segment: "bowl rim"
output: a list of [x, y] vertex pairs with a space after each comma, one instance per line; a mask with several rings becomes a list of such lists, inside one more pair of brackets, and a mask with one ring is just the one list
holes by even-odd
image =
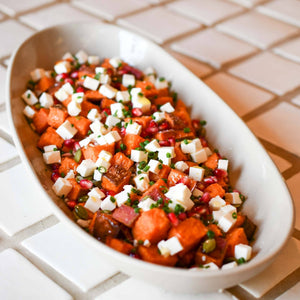
[[281, 243], [276, 243], [277, 247], [270, 249], [269, 253], [262, 257], [255, 260], [253, 258], [245, 264], [241, 265], [237, 268], [221, 270], [211, 270], [204, 272], [192, 272], [188, 269], [178, 268], [158, 265], [130, 257], [119, 252], [111, 248], [100, 242], [91, 235], [86, 232], [66, 215], [55, 203], [42, 186], [35, 171], [26, 155], [22, 144], [14, 124], [11, 102], [11, 78], [15, 60], [22, 48], [31, 40], [54, 30], [63, 30], [68, 27], [94, 25], [103, 29], [127, 32], [141, 40], [162, 51], [175, 63], [183, 68], [192, 76], [196, 78], [201, 82], [203, 81], [183, 65], [163, 48], [150, 40], [131, 31], [115, 25], [97, 22], [71, 22], [63, 24], [55, 25], [36, 32], [31, 35], [27, 38], [16, 48], [11, 57], [7, 72], [5, 88], [6, 107], [10, 127], [13, 140], [23, 163], [35, 185], [47, 197], [47, 201], [53, 209], [54, 214], [62, 222], [74, 231], [79, 236], [95, 247], [101, 249], [101, 254], [104, 253], [112, 259], [116, 258], [120, 262], [125, 261], [138, 268], [142, 268], [146, 271], [158, 272], [167, 274], [171, 272], [176, 276], [184, 275], [188, 277], [209, 278], [223, 277], [225, 275], [233, 275], [242, 271], [245, 271], [258, 267], [267, 262], [271, 263], [272, 261], [279, 253], [285, 245], [292, 234], [294, 226], [295, 214], [294, 203], [290, 192], [280, 172], [256, 136], [252, 132], [241, 118], [209, 87], [205, 85], [210, 92], [227, 106], [234, 114], [246, 127], [256, 147], [260, 148], [264, 154], [265, 158], [275, 171], [281, 178], [280, 182], [283, 190], [289, 200], [288, 203], [290, 213], [286, 236], [281, 241]]

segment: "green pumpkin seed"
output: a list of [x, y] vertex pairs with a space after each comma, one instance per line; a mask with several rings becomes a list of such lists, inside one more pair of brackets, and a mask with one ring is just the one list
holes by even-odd
[[78, 205], [76, 205], [74, 209], [75, 218], [76, 216], [77, 218], [87, 220], [88, 218], [88, 213], [86, 209], [82, 206]]
[[81, 149], [79, 149], [75, 152], [74, 156], [74, 160], [78, 163], [80, 161], [82, 154]]
[[84, 195], [80, 197], [79, 196], [78, 201], [79, 203], [83, 203], [87, 201], [89, 197], [88, 195]]
[[216, 247], [216, 243], [215, 239], [207, 239], [203, 244], [202, 249], [203, 247], [203, 252], [208, 253], [212, 252], [215, 248]]

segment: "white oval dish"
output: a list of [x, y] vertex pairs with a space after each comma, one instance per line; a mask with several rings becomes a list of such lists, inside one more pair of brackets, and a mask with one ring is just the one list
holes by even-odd
[[[235, 285], [256, 275], [269, 265], [287, 241], [291, 233], [294, 218], [293, 203], [287, 188], [277, 169], [261, 145], [244, 123], [223, 101], [198, 78], [157, 45], [143, 38], [115, 26], [93, 23], [60, 25], [38, 32], [25, 41], [14, 53], [8, 72], [7, 83], [7, 105], [14, 141], [24, 164], [32, 176], [33, 184], [39, 185], [47, 196], [57, 217], [71, 227], [74, 233], [80, 236], [91, 247], [96, 248], [98, 252], [118, 268], [128, 274], [176, 292], [209, 292]], [[258, 227], [253, 248], [255, 256], [251, 261], [234, 269], [218, 271], [201, 270], [197, 271], [159, 266], [128, 257], [106, 246], [85, 232], [71, 219], [72, 215], [62, 200], [56, 197], [51, 188], [53, 183], [46, 172], [41, 153], [36, 147], [38, 136], [27, 123], [23, 114], [24, 104], [20, 97], [25, 90], [30, 71], [38, 67], [51, 69], [56, 61], [67, 51], [74, 53], [81, 49], [92, 55], [98, 55], [102, 58], [107, 57], [119, 56], [127, 62], [143, 69], [148, 66], [154, 67], [160, 75], [172, 82], [172, 88], [184, 102], [192, 107], [192, 116], [207, 120], [208, 141], [230, 160], [230, 176], [232, 184], [249, 197], [242, 209]]]

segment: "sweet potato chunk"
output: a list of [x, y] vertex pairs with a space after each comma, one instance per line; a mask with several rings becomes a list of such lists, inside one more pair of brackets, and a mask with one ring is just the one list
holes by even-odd
[[113, 144], [100, 145], [92, 146], [88, 146], [82, 149], [81, 148], [84, 159], [90, 159], [95, 162], [96, 162], [101, 151], [104, 150], [109, 152], [113, 155], [114, 154], [115, 144], [116, 143], [111, 143]]
[[172, 227], [172, 228], [169, 233], [168, 238], [175, 236], [178, 238], [183, 248], [184, 249], [180, 252], [180, 256], [186, 253], [190, 250], [197, 246], [201, 239], [206, 235], [207, 231], [207, 229], [203, 223], [199, 220], [191, 217], [187, 219], [182, 222], [176, 227]]
[[127, 226], [128, 227], [132, 227], [133, 225], [133, 224], [139, 215], [139, 214], [135, 212], [134, 208], [131, 207], [126, 205], [123, 205], [115, 209], [112, 215], [112, 217], [121, 223]]
[[241, 243], [241, 244], [245, 244], [248, 245], [248, 241], [245, 233], [243, 228], [241, 227], [237, 228], [236, 228], [231, 232], [227, 235], [227, 245], [228, 245], [226, 253], [226, 257], [234, 257], [234, 250], [235, 246]]
[[37, 132], [40, 134], [46, 130], [49, 125], [48, 126], [47, 118], [49, 113], [49, 109], [42, 108], [36, 113], [35, 114], [33, 118], [33, 123]]
[[122, 167], [123, 168], [128, 171], [132, 166], [134, 162], [121, 152], [117, 152], [113, 157], [111, 163], [113, 165], [118, 165]]
[[167, 96], [163, 96], [161, 97], [157, 97], [157, 98], [153, 100], [153, 103], [156, 105], [163, 105], [169, 102], [174, 108], [174, 102], [172, 97]]
[[61, 125], [62, 125], [68, 116], [68, 112], [66, 110], [59, 107], [50, 107], [50, 111], [48, 117], [48, 125], [56, 129]]
[[108, 190], [109, 190], [113, 191], [117, 193], [121, 191], [124, 185], [128, 184], [129, 181], [131, 176], [131, 172], [126, 170], [120, 166], [116, 165], [112, 165], [104, 175], [102, 179], [102, 187]]
[[131, 253], [131, 252], [134, 247], [130, 244], [126, 242], [115, 238], [107, 237], [106, 240], [106, 245], [118, 251], [127, 255]]
[[99, 106], [96, 105], [86, 100], [84, 100], [81, 104], [81, 110], [80, 115], [84, 117], [87, 117], [88, 114], [91, 109], [97, 109], [100, 114], [100, 110]]
[[69, 178], [68, 180], [71, 184], [72, 185], [72, 189], [68, 195], [68, 199], [71, 200], [75, 200], [80, 196], [82, 195], [83, 190], [79, 183], [77, 183], [77, 181], [73, 178]]
[[153, 185], [147, 190], [144, 193], [141, 197], [141, 199], [142, 199], [147, 196], [150, 196], [153, 200], [157, 201], [160, 198], [165, 198], [164, 194], [162, 191], [163, 187], [167, 186], [166, 185], [165, 183], [162, 179], [158, 179], [154, 185]]
[[159, 171], [158, 174], [155, 174], [150, 172], [150, 180], [155, 181], [159, 180], [157, 179], [162, 179], [162, 178], [166, 179], [167, 178], [169, 173], [170, 173], [171, 169], [170, 167], [166, 165], [162, 165], [162, 167]]
[[218, 164], [218, 162], [219, 158], [217, 153], [212, 153], [214, 154], [210, 155], [205, 163], [205, 166], [209, 168], [214, 170], [215, 169], [217, 168]]
[[50, 78], [46, 76], [45, 76], [41, 78], [35, 88], [35, 89], [40, 91], [43, 92], [47, 91], [50, 87], [54, 85], [55, 81], [54, 78]]
[[70, 123], [74, 125], [74, 127], [78, 130], [77, 134], [79, 138], [84, 138], [87, 134], [90, 129], [89, 127], [91, 123], [92, 122], [88, 119], [84, 117], [80, 116], [75, 116], [77, 117], [68, 117], [67, 119]]
[[163, 210], [156, 208], [141, 213], [141, 216], [137, 220], [134, 225], [132, 232], [135, 239], [144, 241], [147, 240], [152, 244], [158, 243], [161, 240], [166, 238], [170, 227], [170, 222], [166, 214]]
[[128, 122], [130, 122], [130, 119], [132, 119], [132, 122], [135, 122], [142, 126], [143, 129], [146, 129], [147, 128], [149, 124], [152, 119], [152, 117], [150, 116], [143, 116], [141, 117], [127, 118], [123, 121]]
[[158, 95], [158, 92], [153, 83], [149, 81], [137, 81], [136, 84], [137, 89], [138, 87], [141, 88], [142, 92], [145, 96], [147, 98], [151, 98]]
[[93, 101], [97, 102], [95, 101], [100, 101], [102, 99], [106, 97], [103, 95], [98, 91], [91, 90], [87, 90], [85, 93], [86, 100], [94, 102]]
[[217, 183], [215, 183], [210, 185], [206, 188], [205, 188], [204, 192], [208, 192], [209, 193], [211, 198], [218, 196], [221, 196], [219, 197], [223, 198], [225, 194], [225, 190]]
[[167, 184], [168, 182], [168, 186], [173, 186], [179, 183], [183, 183], [191, 190], [193, 190], [195, 187], [197, 183], [196, 181], [189, 177], [184, 173], [176, 169], [171, 169], [171, 171], [169, 174]]
[[172, 159], [172, 162], [175, 163], [179, 161], [187, 161], [188, 159], [187, 155], [183, 153], [181, 149], [180, 142], [177, 142], [175, 145], [174, 150], [176, 155], [175, 158]]
[[103, 98], [100, 105], [101, 107], [101, 109], [108, 108], [110, 108], [110, 105], [116, 103], [116, 101], [109, 99], [105, 97], [106, 98]]
[[42, 134], [37, 144], [37, 146], [41, 149], [43, 149], [44, 146], [51, 145], [56, 145], [56, 147], [60, 149], [62, 146], [64, 141], [56, 132], [56, 130], [51, 127], [48, 127], [46, 131]]
[[156, 133], [154, 137], [160, 141], [168, 140], [170, 138], [174, 138], [176, 135], [176, 131], [172, 129], [168, 130], [161, 131], [157, 133]]
[[166, 257], [160, 254], [158, 250], [157, 246], [153, 245], [149, 247], [139, 246], [138, 249], [138, 254], [141, 256], [142, 260], [152, 263], [167, 266], [174, 266], [177, 262], [178, 261], [178, 257], [177, 255], [169, 256]]
[[78, 164], [73, 158], [69, 157], [63, 157], [61, 163], [60, 167], [59, 168], [59, 173], [62, 174], [62, 173], [66, 175], [71, 170], [73, 170], [76, 174], [76, 171]]
[[182, 119], [177, 116], [173, 113], [165, 113], [166, 120], [167, 120], [171, 127], [172, 128], [176, 130], [180, 129], [184, 129], [186, 126], [186, 125]]
[[126, 147], [126, 150], [124, 151], [126, 155], [130, 155], [131, 154], [131, 150], [141, 146], [139, 144], [145, 141], [145, 139], [138, 135], [132, 134], [126, 134], [124, 138], [123, 139], [123, 143]]

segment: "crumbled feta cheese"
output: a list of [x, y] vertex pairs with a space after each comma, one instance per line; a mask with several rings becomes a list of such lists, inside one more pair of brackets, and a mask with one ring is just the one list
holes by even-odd
[[114, 57], [110, 59], [109, 62], [114, 68], [118, 68], [122, 63], [122, 60], [118, 57]]
[[71, 84], [69, 83], [65, 83], [59, 90], [55, 92], [55, 96], [59, 101], [63, 101], [67, 99], [68, 97], [74, 93], [74, 90]]
[[41, 78], [45, 76], [45, 70], [41, 68], [36, 68], [36, 69], [30, 72], [31, 79], [35, 82], [39, 81]]
[[221, 211], [225, 214], [230, 213], [230, 214], [234, 213], [238, 212], [237, 211], [236, 207], [235, 207], [231, 205], [225, 205], [224, 207], [223, 205], [220, 209], [220, 211]]
[[190, 167], [183, 161], [179, 161], [175, 163], [175, 168], [180, 171], [183, 172], [184, 172]]
[[101, 67], [96, 67], [95, 69], [95, 73], [98, 74], [98, 73], [102, 74], [106, 74], [107, 72], [107, 68]]
[[155, 152], [159, 150], [161, 148], [158, 142], [156, 141], [158, 140], [153, 139], [152, 141], [145, 146], [145, 149], [149, 152]]
[[185, 140], [181, 142], [181, 149], [183, 153], [187, 153], [192, 154], [190, 153], [195, 153], [202, 149], [202, 146], [199, 138], [195, 138], [197, 139], [189, 140]]
[[148, 164], [149, 167], [149, 171], [153, 173], [158, 174], [160, 171], [159, 167], [160, 163], [158, 160], [151, 159]]
[[169, 84], [168, 86], [168, 81], [167, 81], [163, 78], [157, 78], [155, 82], [155, 85], [156, 89], [163, 89], [168, 88]]
[[45, 151], [43, 152], [50, 152], [57, 151], [57, 146], [55, 145], [46, 145], [48, 146], [44, 146], [43, 150]]
[[70, 182], [66, 179], [61, 177], [59, 177], [56, 181], [52, 187], [53, 190], [57, 196], [62, 197], [66, 197], [71, 190], [72, 190], [72, 186]]
[[172, 203], [169, 204], [169, 209], [170, 207], [173, 211], [175, 208], [176, 204], [178, 204], [182, 206], [185, 210], [189, 210], [194, 206], [194, 202], [190, 199], [191, 194], [192, 194], [188, 187], [182, 183], [179, 183], [174, 186], [170, 187], [168, 192], [164, 195], [167, 197], [171, 199]]
[[131, 185], [124, 185], [123, 190], [130, 194], [132, 192], [133, 186]]
[[69, 52], [67, 52], [63, 55], [62, 59], [65, 60], [70, 60], [68, 59], [74, 60], [74, 59], [73, 55]]
[[115, 209], [116, 207], [116, 203], [112, 201], [111, 196], [107, 196], [101, 203], [100, 208], [103, 210], [111, 211]]
[[109, 144], [120, 141], [121, 139], [121, 138], [118, 132], [116, 131], [112, 131], [110, 132], [105, 135], [105, 139], [108, 144]]
[[33, 105], [37, 103], [38, 103], [38, 99], [34, 93], [33, 91], [29, 90], [28, 90], [22, 95], [22, 99], [29, 105]]
[[77, 168], [76, 170], [81, 176], [86, 177], [92, 175], [96, 167], [95, 163], [90, 159], [85, 159], [87, 160], [83, 160]]
[[105, 84], [103, 85], [108, 84], [108, 86], [111, 82], [111, 77], [107, 74], [100, 74], [99, 80], [100, 82], [100, 84]]
[[102, 200], [97, 197], [93, 196], [89, 196], [89, 197], [84, 206], [86, 208], [92, 212], [94, 213], [99, 210], [99, 209], [101, 205]]
[[131, 100], [133, 109], [134, 108], [140, 108], [144, 113], [150, 110], [151, 106], [151, 101], [144, 96], [142, 96], [138, 94], [137, 96], [132, 96], [132, 100]]
[[42, 107], [46, 108], [50, 108], [54, 104], [53, 97], [49, 94], [45, 92], [43, 92], [39, 99], [39, 101]]
[[123, 191], [119, 193], [114, 196], [114, 197], [116, 200], [117, 204], [119, 207], [123, 204], [129, 199], [128, 193], [127, 191]]
[[78, 116], [80, 114], [81, 110], [81, 104], [76, 102], [77, 101], [72, 100], [67, 106], [68, 114], [72, 116]]
[[215, 263], [211, 262], [210, 263], [204, 264], [200, 270], [219, 270], [219, 268]]
[[92, 108], [89, 112], [88, 111], [87, 118], [92, 121], [99, 120], [101, 119], [101, 116], [96, 108]]
[[73, 124], [71, 124], [67, 119], [63, 124], [58, 127], [56, 131], [64, 140], [69, 139], [70, 139], [77, 133], [77, 129], [75, 128]]
[[227, 171], [228, 167], [228, 160], [224, 159], [219, 159], [218, 162], [218, 169], [221, 169]]
[[87, 76], [84, 81], [83, 84], [84, 87], [88, 89], [96, 91], [100, 83], [97, 79], [92, 78], [88, 76]]
[[192, 194], [194, 195], [192, 196], [198, 197], [202, 197], [203, 193], [200, 189], [196, 188], [194, 189]]
[[153, 117], [155, 121], [155, 122], [159, 122], [164, 120], [165, 118], [165, 113], [163, 112], [155, 112], [154, 114], [153, 112]]
[[143, 244], [143, 246], [148, 247], [152, 246], [151, 245], [150, 241], [147, 239], [146, 239]]
[[213, 198], [209, 201], [209, 205], [212, 210], [219, 210], [221, 207], [226, 205], [226, 202], [219, 196], [217, 196]]
[[235, 254], [235, 258], [237, 259], [244, 258], [247, 262], [251, 257], [252, 251], [252, 247], [248, 245], [243, 244], [239, 244], [237, 245], [236, 245], [234, 250]]
[[231, 213], [227, 213], [220, 217], [218, 223], [218, 227], [224, 231], [225, 233], [229, 231], [231, 227], [235, 224], [236, 220], [236, 218], [233, 218], [232, 214]]
[[224, 217], [224, 212], [221, 211], [221, 210], [217, 210], [212, 212], [213, 220], [219, 222], [220, 219], [223, 215]]
[[136, 150], [132, 149], [131, 152], [131, 160], [135, 161], [133, 162], [137, 162], [146, 161], [147, 163], [148, 158], [148, 154], [144, 151]]
[[175, 111], [174, 107], [169, 103], [171, 102], [168, 102], [166, 103], [160, 107], [160, 111], [169, 113], [173, 113]]
[[147, 174], [140, 174], [134, 177], [134, 181], [138, 190], [142, 191], [142, 192], [146, 190], [150, 187], [149, 183], [149, 181], [150, 183], [149, 178]]
[[101, 173], [106, 173], [109, 168], [111, 165], [112, 164], [108, 161], [102, 158], [98, 158], [96, 162], [95, 161], [95, 166], [98, 168]]
[[190, 167], [189, 170], [189, 177], [197, 181], [202, 181], [202, 180], [204, 176], [205, 170], [202, 168], [198, 166], [193, 166], [195, 167]]
[[151, 209], [151, 205], [154, 204], [156, 204], [156, 200], [155, 202], [154, 200], [150, 198], [146, 198], [146, 199], [139, 202], [138, 207], [142, 209], [143, 211], [147, 211]]
[[114, 103], [110, 105], [111, 113], [113, 116], [123, 119], [124, 117], [123, 109], [124, 111], [125, 109], [125, 108], [123, 104], [119, 103]]
[[74, 94], [74, 90], [72, 86], [69, 82], [65, 83], [61, 88], [62, 89], [68, 93], [70, 95]]
[[91, 65], [98, 65], [100, 62], [100, 57], [98, 56], [88, 56], [88, 63]]
[[54, 69], [57, 74], [68, 73], [71, 71], [71, 65], [69, 61], [61, 61], [55, 65], [54, 68]]
[[225, 200], [230, 203], [236, 205], [242, 204], [242, 200], [241, 200], [238, 192], [234, 192], [232, 193], [225, 193]]
[[110, 115], [108, 115], [106, 119], [106, 120], [105, 124], [110, 128], [114, 127], [114, 126], [120, 122], [122, 121], [118, 118], [114, 116]]
[[115, 97], [117, 92], [119, 91], [108, 84], [104, 84], [100, 86], [99, 92], [106, 97], [110, 99], [111, 99]]
[[93, 177], [93, 179], [97, 181], [101, 181], [103, 174], [104, 173], [101, 173], [97, 168], [94, 172]]
[[36, 112], [36, 111], [29, 106], [27, 105], [24, 109], [23, 111], [24, 115], [30, 119], [32, 119], [34, 116]]
[[131, 124], [129, 123], [126, 128], [126, 133], [129, 134], [133, 134], [140, 135], [140, 134], [142, 130], [142, 126], [135, 122], [134, 122]]
[[61, 162], [61, 158], [60, 151], [51, 151], [43, 153], [43, 158], [46, 164], [62, 163]]
[[165, 241], [166, 240], [161, 240], [157, 245], [157, 246], [160, 251], [161, 255], [165, 256], [174, 255], [184, 249], [176, 236], [174, 236], [169, 239]]
[[99, 159], [103, 159], [104, 160], [110, 162], [110, 161], [112, 158], [112, 154], [109, 152], [105, 150], [103, 150], [99, 153], [98, 157]]
[[141, 88], [133, 88], [130, 90], [130, 94], [132, 98], [134, 98], [138, 97], [138, 94], [141, 93], [142, 93], [142, 92]]
[[234, 268], [238, 266], [236, 262], [234, 261], [232, 261], [232, 262], [224, 264], [221, 269], [223, 270], [230, 269]]
[[69, 179], [74, 179], [75, 178], [75, 174], [73, 170], [70, 170], [66, 175], [64, 178], [67, 179], [71, 178]]
[[130, 102], [130, 96], [128, 91], [118, 91], [116, 95], [116, 100], [119, 102], [127, 103]]
[[88, 194], [88, 196], [92, 197], [92, 196], [97, 198], [102, 199], [106, 196], [105, 195], [98, 187], [94, 187]]
[[205, 162], [207, 159], [207, 155], [205, 149], [202, 149], [194, 153], [191, 153], [191, 158], [192, 156], [193, 161], [199, 164]]
[[164, 158], [160, 158], [160, 159], [164, 165], [170, 166], [171, 164], [171, 160], [173, 159], [166, 157], [162, 157]]
[[93, 139], [95, 140], [97, 144], [101, 145], [105, 145], [108, 144], [106, 139], [104, 135], [100, 136], [102, 135], [99, 135]]
[[131, 74], [123, 74], [122, 79], [122, 85], [126, 87], [130, 87], [129, 86], [133, 87], [135, 84], [135, 76]]
[[79, 142], [80, 147], [84, 147], [88, 146], [91, 141], [92, 140], [88, 137], [85, 138], [80, 141]]
[[203, 148], [206, 152], [207, 156], [208, 157], [213, 154], [213, 153], [209, 147], [205, 147]]
[[97, 134], [102, 135], [107, 133], [107, 129], [103, 123], [102, 123], [97, 119], [93, 121], [94, 122], [90, 124], [90, 128], [93, 132], [93, 133]]
[[85, 51], [81, 50], [79, 51], [75, 54], [75, 56], [80, 64], [82, 64], [86, 63], [88, 59], [88, 55]]
[[175, 151], [173, 146], [169, 146], [165, 147], [160, 147], [158, 150], [158, 157], [159, 159], [163, 159], [167, 157], [168, 158], [172, 158], [176, 157]]

